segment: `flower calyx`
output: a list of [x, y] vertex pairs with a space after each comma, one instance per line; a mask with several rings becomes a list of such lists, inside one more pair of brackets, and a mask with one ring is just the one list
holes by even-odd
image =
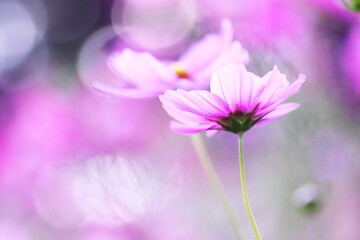
[[231, 132], [236, 134], [240, 134], [245, 132], [255, 125], [256, 123], [260, 121], [263, 116], [259, 118], [254, 119], [254, 115], [252, 114], [235, 113], [237, 114], [230, 113], [228, 118], [225, 118], [218, 122], [217, 123], [223, 127], [223, 130]]

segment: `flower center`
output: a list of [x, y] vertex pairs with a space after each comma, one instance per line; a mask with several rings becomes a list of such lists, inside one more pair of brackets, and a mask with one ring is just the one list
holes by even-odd
[[175, 63], [174, 66], [174, 70], [178, 77], [184, 79], [185, 79], [189, 78], [189, 74], [187, 72], [179, 63]]

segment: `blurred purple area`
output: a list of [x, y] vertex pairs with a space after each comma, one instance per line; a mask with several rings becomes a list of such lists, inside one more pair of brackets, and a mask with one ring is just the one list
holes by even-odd
[[[94, 81], [115, 88], [126, 86], [126, 81], [109, 67], [109, 57], [126, 49], [150, 54], [163, 62], [175, 62], [191, 46], [205, 36], [219, 33], [223, 19], [230, 19], [234, 29], [234, 41], [239, 41], [249, 54], [248, 69], [262, 76], [276, 64], [292, 83], [300, 72], [308, 76], [301, 92], [292, 98], [303, 105], [296, 111], [280, 120], [252, 130], [245, 134], [245, 151], [249, 189], [254, 212], [264, 239], [321, 240], [360, 240], [360, 190], [359, 186], [360, 176], [360, 18], [358, 13], [348, 11], [339, 0], [184, 0], [1, 0], [0, 6], [0, 240], [184, 240], [203, 240], [236, 239], [225, 215], [198, 162], [189, 137], [175, 134], [169, 130], [169, 119], [157, 97], [138, 99], [110, 96], [93, 90]], [[210, 138], [203, 137], [208, 150], [229, 195], [247, 239], [254, 239], [242, 204], [238, 170], [236, 137], [229, 133], [222, 133]], [[177, 69], [180, 78], [182, 69]]]

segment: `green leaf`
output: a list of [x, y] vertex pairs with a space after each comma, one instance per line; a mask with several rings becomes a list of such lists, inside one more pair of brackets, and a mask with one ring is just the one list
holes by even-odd
[[342, 0], [343, 3], [349, 10], [359, 12], [360, 10], [360, 0], [356, 0], [348, 1]]

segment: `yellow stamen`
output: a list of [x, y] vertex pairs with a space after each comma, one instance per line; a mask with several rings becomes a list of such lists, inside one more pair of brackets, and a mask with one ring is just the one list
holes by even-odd
[[179, 78], [189, 78], [189, 75], [185, 69], [181, 67], [182, 66], [178, 63], [176, 63], [175, 62], [174, 67], [175, 72]]

